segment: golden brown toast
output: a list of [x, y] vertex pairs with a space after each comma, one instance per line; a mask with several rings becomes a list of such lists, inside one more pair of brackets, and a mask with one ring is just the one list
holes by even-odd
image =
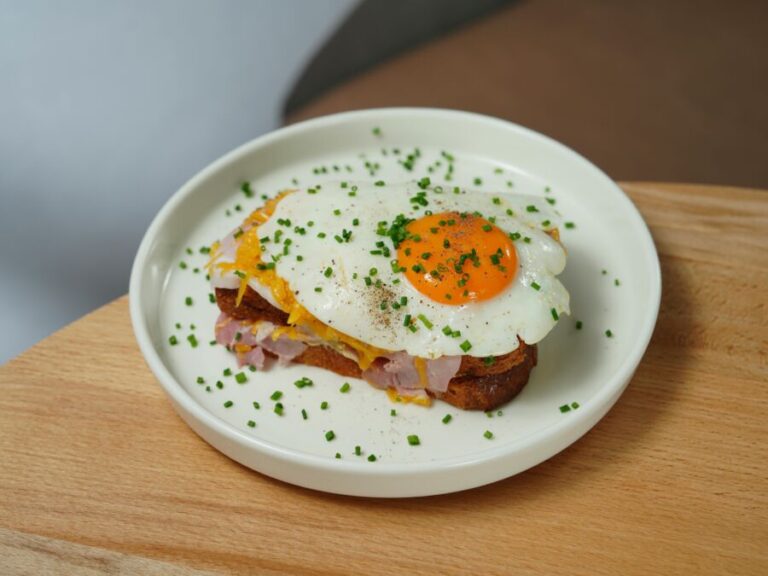
[[[508, 354], [495, 357], [495, 361], [489, 365], [481, 358], [463, 356], [459, 370], [443, 393], [427, 392], [431, 395], [462, 409], [473, 410], [492, 410], [509, 401], [519, 393], [528, 381], [531, 372], [537, 361], [537, 350], [535, 345], [528, 345], [521, 340], [517, 349]], [[274, 307], [248, 286], [241, 302], [237, 305], [237, 290], [216, 288], [216, 300], [221, 311], [238, 320], [255, 321], [269, 321], [278, 325], [286, 325], [288, 314]], [[356, 362], [326, 346], [308, 346], [306, 350], [292, 361], [329, 370], [343, 376], [361, 378], [361, 371]]]

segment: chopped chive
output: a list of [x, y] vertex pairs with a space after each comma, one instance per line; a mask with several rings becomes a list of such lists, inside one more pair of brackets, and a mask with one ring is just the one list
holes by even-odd
[[216, 299], [214, 294], [213, 293], [209, 293], [208, 298], [209, 296], [209, 302], [212, 303], [216, 303]]
[[350, 391], [351, 385], [348, 383], [350, 382], [346, 382], [341, 386], [340, 391], [342, 393], [346, 393]]
[[329, 405], [327, 401], [323, 401], [320, 405], [321, 410], [328, 410], [326, 409], [330, 406]]
[[327, 267], [324, 272], [324, 276], [327, 278], [329, 278], [333, 273], [333, 271], [331, 267]]
[[243, 384], [247, 381], [247, 377], [245, 373], [244, 372], [240, 372], [235, 375], [235, 379], [238, 384]]
[[494, 197], [492, 200], [493, 204], [498, 205], [502, 204], [501, 203], [501, 199], [498, 197]]
[[466, 353], [467, 352], [472, 348], [472, 345], [467, 339], [460, 344], [460, 348]]
[[391, 409], [390, 412], [390, 416], [396, 416], [397, 414], [396, 410], [395, 409]]
[[432, 329], [433, 325], [423, 314], [419, 314], [417, 317], [424, 325], [427, 329]]
[[274, 407], [274, 411], [277, 415], [282, 416], [284, 412], [284, 407], [282, 403], [278, 402], [277, 402]]
[[578, 320], [575, 326], [577, 330], [581, 330], [583, 326], [583, 324], [581, 320]]
[[251, 188], [250, 182], [245, 181], [241, 185], [241, 190], [245, 195], [248, 199], [249, 198], [253, 197], [253, 192]]
[[530, 213], [534, 213], [539, 211], [537, 207], [534, 205], [530, 205], [526, 206], [526, 211]]
[[260, 403], [256, 401], [255, 400], [252, 404], [255, 410], [256, 409], [260, 409]]
[[367, 460], [370, 462], [375, 462], [377, 459], [375, 455], [372, 454], [368, 456]]
[[448, 424], [452, 419], [452, 415], [450, 414], [446, 414], [442, 419], [442, 423], [444, 424]]
[[575, 223], [571, 222], [565, 222], [564, 225], [566, 229], [571, 229], [575, 228]]
[[175, 335], [171, 335], [168, 340], [170, 345], [173, 346], [177, 345], [178, 344], [178, 340], [176, 336]]
[[342, 457], [342, 456], [338, 451], [335, 455], [336, 460], [337, 459], [341, 459]]
[[200, 376], [201, 377], [197, 377], [196, 382], [199, 384], [203, 384], [205, 383], [205, 379], [204, 378]]
[[335, 438], [335, 434], [333, 430], [330, 430], [325, 433], [325, 437], [326, 441], [330, 442], [331, 441]]
[[310, 379], [306, 377], [302, 377], [302, 378], [294, 382], [294, 385], [299, 389], [313, 385], [313, 381]]
[[229, 408], [234, 405], [233, 401], [229, 400], [228, 400], [222, 405], [226, 408]]
[[531, 282], [531, 287], [535, 290], [539, 291], [541, 287], [538, 283], [534, 281], [535, 282]]
[[253, 428], [256, 426], [256, 422], [252, 420], [248, 420], [247, 425], [249, 426], [247, 427]]
[[187, 269], [188, 265], [184, 261], [180, 261], [179, 265], [180, 269]]
[[620, 286], [620, 282], [618, 278], [614, 280], [614, 285], [616, 286]]
[[314, 288], [314, 290], [315, 292], [320, 293], [322, 292], [322, 287], [318, 286]]
[[611, 330], [609, 329], [605, 331], [605, 336], [609, 338], [613, 337], [613, 334]]
[[192, 348], [196, 348], [198, 345], [198, 341], [195, 335], [194, 334], [190, 334], [187, 338], [187, 339], [190, 344]]
[[486, 430], [483, 435], [486, 439], [492, 439], [494, 436], [492, 432], [488, 430]]
[[215, 384], [216, 388], [218, 389], [222, 389], [224, 388], [224, 384], [221, 380], [217, 380]]
[[229, 368], [227, 368], [223, 370], [222, 374], [225, 376], [231, 376], [232, 374], [232, 370]]
[[372, 134], [375, 136], [379, 137], [382, 135], [382, 131], [380, 127], [374, 127], [372, 130]]
[[185, 299], [185, 304], [188, 306], [192, 306], [193, 304], [193, 299], [190, 297], [188, 295]]
[[411, 322], [411, 316], [410, 314], [406, 314], [404, 317], [403, 325], [405, 326], [409, 326]]
[[571, 407], [567, 404], [564, 404], [559, 407], [560, 412], [562, 413], [566, 413], [570, 411], [571, 411]]
[[273, 392], [273, 393], [270, 397], [271, 400], [276, 401], [280, 399], [283, 395], [283, 392], [278, 390], [277, 390]]
[[408, 444], [412, 446], [416, 446], [420, 445], [420, 439], [418, 435], [408, 435], [407, 438]]
[[359, 456], [363, 453], [362, 452], [361, 446], [357, 445], [356, 444], [354, 451], [355, 455]]
[[555, 321], [558, 321], [559, 317], [559, 316], [555, 308], [551, 308], [551, 310], [550, 311], [552, 316]]
[[301, 411], [302, 418], [305, 420], [309, 419], [308, 418], [307, 410], [303, 409]]

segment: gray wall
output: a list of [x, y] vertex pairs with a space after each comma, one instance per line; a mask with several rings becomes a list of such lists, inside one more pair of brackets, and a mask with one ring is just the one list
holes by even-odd
[[56, 329], [126, 292], [131, 263], [142, 234], [157, 210], [182, 183], [220, 154], [277, 126], [283, 99], [307, 60], [355, 4], [356, 0], [128, 0], [0, 1], [0, 325], [0, 363]]

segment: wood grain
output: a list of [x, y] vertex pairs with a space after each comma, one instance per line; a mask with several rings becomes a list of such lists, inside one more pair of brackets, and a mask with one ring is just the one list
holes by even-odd
[[464, 493], [411, 500], [372, 500], [323, 494], [273, 481], [234, 463], [205, 444], [176, 416], [134, 344], [125, 297], [91, 314], [45, 340], [0, 369], [0, 528], [0, 573], [33, 573], [39, 553], [27, 538], [51, 539], [75, 546], [59, 560], [48, 560], [63, 573], [90, 573], [75, 562], [79, 544], [124, 558], [170, 563], [178, 568], [229, 573], [364, 574], [752, 574], [768, 574], [768, 457], [765, 414], [768, 409], [768, 191], [659, 184], [625, 184], [649, 224], [661, 255], [664, 289], [660, 318], [651, 345], [629, 388], [611, 412], [579, 442], [547, 462], [510, 479]]

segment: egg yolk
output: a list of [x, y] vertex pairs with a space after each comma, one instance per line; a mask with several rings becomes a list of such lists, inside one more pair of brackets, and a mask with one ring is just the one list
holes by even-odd
[[486, 219], [472, 214], [451, 212], [423, 216], [406, 224], [407, 237], [398, 245], [398, 263], [411, 283], [420, 293], [434, 301], [449, 305], [459, 305], [474, 301], [488, 300], [500, 293], [513, 281], [517, 270], [517, 254], [512, 240], [500, 229]]

